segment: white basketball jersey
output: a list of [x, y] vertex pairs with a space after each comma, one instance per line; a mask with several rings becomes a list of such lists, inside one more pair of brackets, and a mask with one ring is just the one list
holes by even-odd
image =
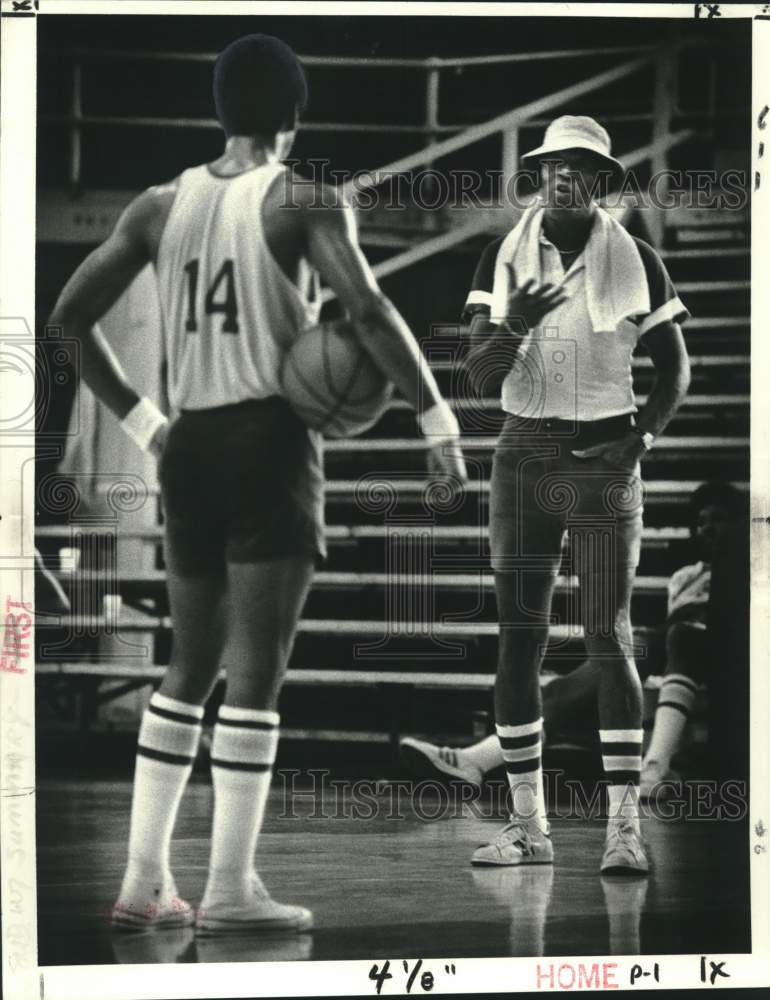
[[276, 263], [267, 245], [261, 222], [262, 201], [269, 187], [286, 168], [279, 164], [266, 164], [230, 178], [214, 175], [206, 164], [187, 170], [180, 176], [176, 196], [161, 239], [156, 266], [165, 331], [169, 402], [174, 410], [204, 409], [280, 394], [279, 376], [284, 356], [301, 331], [317, 323], [320, 310], [318, 276], [306, 261], [300, 262], [309, 296], [305, 297]]

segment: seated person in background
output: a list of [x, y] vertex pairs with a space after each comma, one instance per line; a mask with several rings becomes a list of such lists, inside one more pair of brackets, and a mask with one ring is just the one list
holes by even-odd
[[649, 798], [652, 791], [660, 782], [678, 777], [670, 768], [671, 759], [680, 748], [686, 724], [691, 716], [699, 688], [707, 679], [708, 650], [707, 615], [711, 577], [711, 562], [715, 544], [730, 524], [735, 523], [743, 514], [746, 503], [742, 495], [731, 485], [712, 482], [703, 484], [692, 495], [690, 507], [690, 527], [700, 558], [697, 562], [682, 567], [673, 574], [668, 585], [668, 606], [665, 626], [666, 668], [659, 694], [651, 740], [643, 761], [640, 785], [640, 799]]
[[[716, 542], [728, 525], [736, 521], [744, 511], [747, 502], [739, 491], [728, 483], [710, 482], [697, 487], [690, 500], [690, 530], [700, 560], [677, 570], [669, 580], [667, 616], [660, 642], [666, 649], [657, 649], [655, 642], [636, 640], [635, 645], [648, 645], [647, 656], [636, 658], [641, 679], [658, 670], [664, 671], [650, 747], [644, 758], [639, 797], [649, 797], [651, 789], [660, 782], [671, 778], [670, 760], [679, 748], [686, 723], [692, 711], [699, 685], [705, 681], [706, 653], [706, 615], [709, 593], [711, 555]], [[403, 760], [415, 774], [440, 780], [465, 782], [479, 788], [486, 773], [504, 764], [497, 734], [493, 733], [477, 743], [465, 748], [444, 747], [409, 737], [402, 739], [400, 747]], [[588, 659], [568, 674], [554, 678], [543, 688], [543, 715], [545, 732], [553, 732], [568, 722], [584, 721], [589, 727], [594, 712], [600, 671], [598, 666]]]

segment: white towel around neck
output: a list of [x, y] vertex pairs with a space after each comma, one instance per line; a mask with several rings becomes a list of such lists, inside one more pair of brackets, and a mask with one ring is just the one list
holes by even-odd
[[[585, 258], [587, 307], [594, 332], [613, 332], [623, 319], [650, 314], [651, 308], [649, 290], [644, 264], [636, 244], [625, 228], [600, 207], [596, 205], [593, 226], [583, 253]], [[510, 274], [507, 265], [512, 264], [519, 287], [532, 278], [538, 286], [542, 284], [540, 242], [544, 206], [539, 202], [528, 207], [515, 227], [502, 242], [496, 258], [491, 307], [491, 320], [499, 322], [506, 316]]]

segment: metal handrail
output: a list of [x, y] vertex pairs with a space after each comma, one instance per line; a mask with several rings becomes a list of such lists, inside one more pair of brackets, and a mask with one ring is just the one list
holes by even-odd
[[[594, 57], [604, 55], [610, 56], [643, 52], [654, 52], [659, 47], [654, 45], [598, 46], [585, 49], [565, 49], [450, 58], [438, 57], [412, 58], [386, 57], [352, 57], [305, 55], [297, 56], [304, 66], [336, 68], [403, 68], [423, 70], [505, 64], [555, 59]], [[214, 63], [218, 57], [218, 51], [209, 53], [147, 50], [135, 51], [77, 48], [70, 50], [72, 55], [79, 57], [104, 58], [110, 60], [115, 59]], [[682, 43], [690, 46], [703, 44], [700, 40], [694, 39]]]
[[[642, 64], [653, 61], [661, 47], [653, 45], [625, 45], [576, 49], [563, 49], [451, 58], [433, 57], [412, 59], [381, 57], [300, 56], [305, 65], [323, 68], [379, 68], [412, 69], [426, 73], [424, 122], [420, 124], [335, 122], [302, 122], [303, 131], [319, 133], [349, 133], [398, 134], [425, 136], [431, 139], [449, 135], [455, 138], [466, 130], [465, 124], [439, 122], [439, 83], [441, 71], [450, 68], [457, 69], [538, 61], [608, 57], [624, 54], [641, 54]], [[219, 54], [215, 52], [194, 52], [135, 50], [130, 51], [76, 48], [69, 51], [74, 60], [70, 114], [43, 115], [43, 120], [70, 125], [70, 181], [74, 188], [80, 184], [82, 128], [87, 127], [108, 126], [216, 130], [220, 127], [216, 119], [211, 118], [92, 115], [83, 113], [82, 86], [82, 63], [91, 59], [200, 63], [212, 64]], [[654, 121], [651, 113], [603, 116], [609, 121]], [[527, 107], [528, 124], [539, 125], [538, 110], [545, 110], [552, 105], [535, 103]], [[684, 39], [669, 48], [677, 50], [705, 45], [703, 39]], [[567, 88], [563, 100], [587, 91]], [[589, 89], [598, 85], [585, 81]], [[675, 102], [671, 102], [673, 113], [677, 113]], [[711, 104], [706, 114], [714, 114]]]
[[[41, 116], [44, 121], [75, 126], [89, 125], [139, 127], [145, 128], [158, 127], [174, 129], [199, 129], [213, 131], [221, 131], [222, 125], [217, 119], [181, 117], [96, 115], [51, 114]], [[468, 126], [464, 124], [431, 126], [396, 123], [307, 122], [302, 121], [299, 130], [314, 132], [326, 132], [409, 133], [421, 135], [437, 132], [446, 133], [458, 133]]]
[[[306, 130], [396, 132], [426, 135], [433, 140], [449, 131], [456, 134], [429, 143], [425, 148], [397, 159], [344, 185], [346, 191], [374, 188], [391, 176], [431, 164], [437, 159], [497, 133], [503, 136], [503, 173], [513, 174], [518, 163], [518, 128], [540, 120], [539, 116], [583, 95], [611, 85], [653, 64], [657, 65], [656, 102], [665, 99], [665, 121], [660, 126], [657, 105], [649, 114], [617, 116], [626, 120], [652, 121], [659, 126], [650, 143], [624, 156], [627, 168], [648, 158], [659, 164], [668, 148], [695, 134], [691, 128], [676, 132], [670, 127], [675, 108], [674, 93], [667, 93], [666, 60], [669, 73], [674, 56], [689, 44], [701, 44], [698, 40], [661, 47], [646, 45], [457, 58], [401, 59], [315, 56], [302, 59], [308, 65], [335, 67], [406, 67], [427, 71], [425, 125], [351, 123], [303, 123]], [[536, 59], [560, 59], [621, 53], [637, 53], [637, 57], [478, 124], [465, 127], [438, 123], [438, 77], [442, 68], [521, 62]], [[165, 60], [211, 63], [217, 58], [217, 53], [141, 52], [112, 52], [78, 49], [74, 66], [71, 115], [50, 117], [71, 124], [70, 179], [77, 185], [80, 176], [81, 130], [84, 125], [108, 124], [156, 127], [219, 129], [219, 123], [214, 119], [101, 116], [82, 114], [82, 60], [90, 57]], [[486, 221], [477, 217], [378, 264], [375, 271], [381, 277], [469, 239], [486, 229]]]
[[[221, 131], [221, 124], [217, 119], [180, 117], [93, 115], [47, 114], [42, 116], [42, 120], [59, 124], [140, 127], [144, 128], [155, 127]], [[394, 122], [385, 123], [357, 122], [326, 122], [300, 121], [299, 131], [338, 134], [348, 132], [382, 133], [386, 134], [399, 133], [419, 135], [434, 134], [458, 134], [471, 126], [467, 123], [423, 125]], [[653, 122], [655, 116], [651, 111], [630, 113], [605, 114], [600, 117], [604, 124]], [[704, 111], [676, 111], [676, 117], [691, 119], [710, 118], [714, 116], [729, 118], [738, 113], [737, 108], [725, 108], [715, 113]], [[529, 119], [524, 123], [529, 127], [546, 127], [551, 119], [538, 117]]]
[[619, 66], [588, 78], [497, 116], [488, 121], [465, 129], [461, 134], [431, 145], [425, 149], [397, 159], [377, 170], [369, 172], [370, 183], [365, 177], [349, 183], [348, 190], [355, 184], [357, 190], [375, 186], [390, 175], [402, 173], [460, 149], [474, 142], [510, 128], [518, 127], [534, 115], [561, 105], [574, 98], [608, 85], [634, 73], [650, 64], [656, 58], [652, 55], [625, 62]]

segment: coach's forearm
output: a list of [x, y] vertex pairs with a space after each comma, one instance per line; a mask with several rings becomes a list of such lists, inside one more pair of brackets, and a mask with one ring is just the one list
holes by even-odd
[[141, 398], [131, 385], [118, 359], [97, 326], [86, 320], [68, 312], [54, 311], [47, 325], [61, 328], [65, 339], [75, 340], [79, 347], [79, 358], [73, 358], [73, 365], [79, 370], [78, 374], [98, 399], [110, 409], [119, 420], [123, 419]]
[[414, 336], [397, 310], [385, 296], [376, 296], [359, 313], [352, 316], [363, 346], [384, 374], [389, 378], [411, 406], [420, 414], [440, 402], [442, 398], [437, 382]]
[[661, 434], [673, 417], [686, 397], [690, 382], [690, 373], [689, 364], [685, 363], [675, 369], [658, 371], [654, 385], [645, 404], [636, 415], [636, 423], [642, 430], [651, 432], [655, 436]]

